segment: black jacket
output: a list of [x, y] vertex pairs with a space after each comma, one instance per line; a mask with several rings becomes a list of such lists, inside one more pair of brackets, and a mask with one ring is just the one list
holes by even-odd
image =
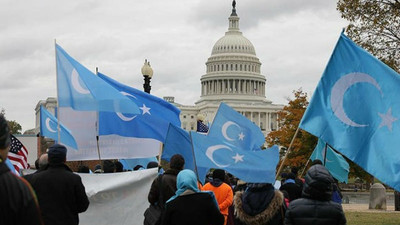
[[173, 169], [169, 169], [161, 176], [162, 182], [161, 180], [162, 200], [163, 201], [159, 202], [160, 195], [159, 178], [160, 175], [154, 180], [151, 186], [148, 196], [148, 200], [150, 204], [154, 204], [157, 203], [162, 207], [164, 207], [165, 202], [170, 198], [175, 195], [175, 193], [177, 189], [176, 184], [176, 180], [177, 176], [180, 171], [178, 170]]
[[195, 193], [184, 195], [179, 196], [173, 200], [167, 203], [163, 214], [162, 225], [222, 225], [224, 222], [224, 216], [221, 214], [216, 202], [213, 198], [209, 193], [199, 192], [201, 193]]
[[45, 224], [54, 225], [75, 225], [79, 224], [79, 220], [78, 213], [85, 212], [89, 205], [89, 202], [80, 176], [75, 174], [64, 164], [50, 164], [44, 171], [34, 174], [30, 181], [37, 195]]
[[7, 165], [0, 160], [0, 224], [15, 225], [36, 225], [43, 224], [41, 220], [39, 208], [37, 201], [34, 196], [33, 190], [32, 189], [27, 181], [11, 173]]
[[313, 165], [308, 171], [305, 178], [305, 182], [303, 190], [302, 198], [292, 201], [289, 206], [285, 216], [285, 225], [342, 225], [346, 224], [346, 219], [341, 205], [332, 201], [331, 200], [333, 178], [325, 167], [321, 165]]
[[272, 187], [249, 188], [246, 192], [236, 192], [234, 199], [235, 215], [234, 224], [237, 225], [282, 225], [286, 209], [283, 195], [280, 191], [276, 190]]

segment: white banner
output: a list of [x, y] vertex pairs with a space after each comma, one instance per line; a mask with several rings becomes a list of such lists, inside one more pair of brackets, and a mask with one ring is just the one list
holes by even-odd
[[119, 225], [138, 225], [143, 224], [144, 217], [143, 214], [146, 209], [149, 205], [147, 198], [151, 185], [151, 184], [157, 175], [157, 168], [150, 169], [119, 173], [97, 174], [85, 174], [79, 173], [86, 190], [90, 203], [88, 210], [86, 212], [79, 214], [80, 224], [83, 225], [108, 225], [112, 224]]

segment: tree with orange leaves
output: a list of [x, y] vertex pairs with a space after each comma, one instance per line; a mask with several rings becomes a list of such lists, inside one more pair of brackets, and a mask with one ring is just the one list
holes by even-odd
[[[275, 145], [281, 146], [281, 157], [285, 154], [295, 134], [301, 119], [309, 103], [307, 99], [307, 93], [305, 93], [300, 89], [293, 92], [295, 99], [288, 99], [289, 103], [278, 114], [278, 129], [269, 133], [266, 138], [266, 141], [270, 146]], [[317, 143], [317, 138], [305, 131], [299, 130], [288, 155], [284, 166], [304, 168]]]

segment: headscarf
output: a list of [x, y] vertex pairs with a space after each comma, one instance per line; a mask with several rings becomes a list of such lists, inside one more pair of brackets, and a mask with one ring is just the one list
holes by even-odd
[[177, 190], [175, 193], [175, 195], [170, 198], [167, 202], [167, 203], [173, 200], [179, 196], [187, 190], [191, 190], [195, 192], [196, 193], [201, 191], [198, 188], [197, 182], [197, 178], [195, 174], [192, 170], [185, 169], [181, 171], [180, 171], [178, 175], [177, 176]]

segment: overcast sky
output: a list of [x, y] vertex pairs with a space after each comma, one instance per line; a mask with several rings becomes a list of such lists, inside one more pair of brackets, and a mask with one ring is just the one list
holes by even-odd
[[[231, 0], [151, 0], [104, 0], [100, 1], [88, 0], [71, 0], [67, 1], [49, 0], [24, 1], [20, 0], [0, 0], [0, 108], [5, 108], [7, 120], [15, 120], [21, 124], [24, 131], [35, 127], [35, 107], [39, 100], [44, 100], [48, 97], [56, 97], [56, 83], [54, 39], [73, 57], [93, 72], [97, 66], [99, 71], [125, 84], [142, 90], [143, 80], [141, 69], [145, 59], [149, 60], [154, 71], [151, 93], [159, 97], [168, 96], [175, 96], [175, 101], [182, 104], [191, 105], [200, 98], [200, 77], [205, 74], [206, 69], [205, 64], [216, 41], [224, 35], [228, 28], [228, 18], [231, 12]], [[348, 23], [340, 17], [340, 13], [336, 9], [336, 1], [306, 0], [237, 0], [237, 13], [240, 18], [240, 30], [255, 45], [256, 53], [262, 64], [261, 72], [267, 78], [266, 97], [277, 104], [287, 104], [287, 97], [293, 97], [292, 91], [301, 88], [311, 96], [319, 80], [341, 31]]]

